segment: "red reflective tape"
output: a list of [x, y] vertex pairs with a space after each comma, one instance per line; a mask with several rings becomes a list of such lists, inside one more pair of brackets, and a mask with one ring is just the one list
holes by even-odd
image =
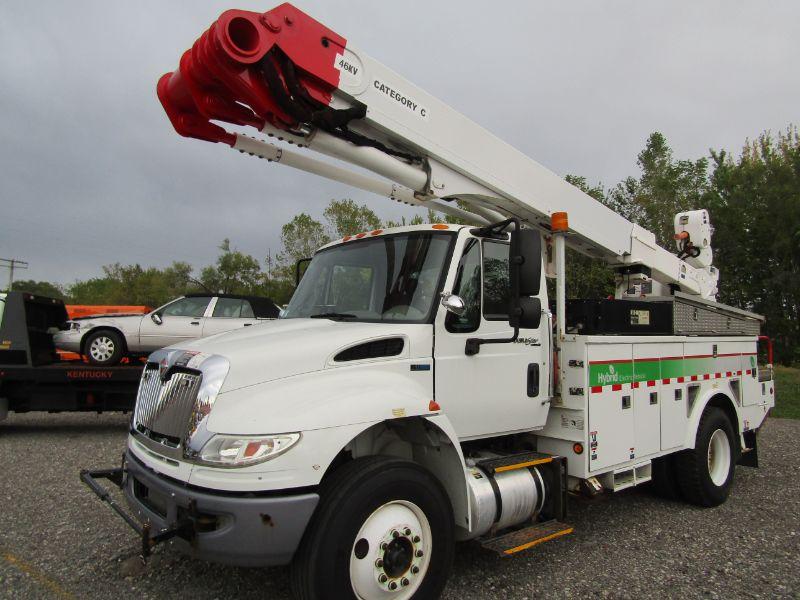
[[591, 393], [601, 393], [602, 391], [602, 386], [595, 386], [591, 387]]
[[684, 381], [684, 377], [678, 377], [677, 380], [678, 383], [683, 383]]
[[726, 372], [726, 377], [730, 377], [732, 376], [732, 372]]
[[612, 391], [618, 391], [622, 390], [622, 385], [620, 384], [613, 384], [612, 387]]
[[670, 379], [668, 378], [664, 379], [662, 379], [662, 384], [668, 384], [670, 383]]
[[721, 373], [715, 373], [715, 378], [718, 379], [722, 377]]
[[656, 385], [656, 381], [647, 381], [647, 387], [654, 387]]
[[738, 372], [737, 370], [737, 375], [740, 376], [742, 375], [742, 371], [740, 369]]
[[590, 365], [617, 364], [622, 363], [627, 363], [634, 362], [630, 359], [612, 359], [614, 360], [592, 361], [590, 363]]
[[747, 370], [746, 371], [746, 375], [751, 375], [751, 370], [749, 369]]
[[698, 380], [698, 376], [696, 375], [692, 375], [691, 377], [691, 381], [696, 381]]
[[704, 380], [709, 380], [710, 378], [710, 374], [704, 374], [703, 377]]
[[639, 387], [639, 382], [634, 382], [631, 384], [633, 389], [638, 389]]

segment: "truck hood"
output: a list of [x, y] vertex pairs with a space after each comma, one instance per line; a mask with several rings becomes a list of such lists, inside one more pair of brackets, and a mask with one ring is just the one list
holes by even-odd
[[[427, 358], [432, 355], [432, 326], [426, 324], [341, 322], [324, 319], [280, 319], [176, 345], [170, 348], [223, 356], [230, 362], [229, 372], [219, 394], [246, 387], [325, 369], [390, 359]], [[333, 360], [339, 352], [371, 341], [395, 337], [404, 339], [403, 350], [399, 355], [390, 357], [370, 356], [342, 362]]]

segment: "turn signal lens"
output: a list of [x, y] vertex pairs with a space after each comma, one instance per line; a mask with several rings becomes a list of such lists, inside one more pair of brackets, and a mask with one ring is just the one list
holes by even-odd
[[261, 436], [257, 437], [241, 436], [217, 435], [210, 439], [203, 448], [198, 458], [199, 462], [214, 466], [227, 467], [241, 467], [259, 463], [276, 457], [292, 447], [300, 438], [300, 433], [293, 433], [271, 436]]

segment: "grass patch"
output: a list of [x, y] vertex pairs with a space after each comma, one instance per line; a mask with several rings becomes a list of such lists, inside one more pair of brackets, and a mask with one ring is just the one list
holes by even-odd
[[783, 418], [800, 419], [800, 369], [796, 368], [775, 366], [775, 381], [776, 397], [775, 406], [771, 414], [773, 417]]

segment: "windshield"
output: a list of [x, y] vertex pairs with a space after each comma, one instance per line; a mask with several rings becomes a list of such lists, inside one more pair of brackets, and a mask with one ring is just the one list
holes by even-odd
[[395, 321], [421, 323], [428, 320], [435, 306], [443, 271], [447, 261], [453, 235], [446, 232], [415, 232], [404, 234], [390, 235], [338, 245], [315, 254], [282, 318], [326, 318], [379, 322]]

